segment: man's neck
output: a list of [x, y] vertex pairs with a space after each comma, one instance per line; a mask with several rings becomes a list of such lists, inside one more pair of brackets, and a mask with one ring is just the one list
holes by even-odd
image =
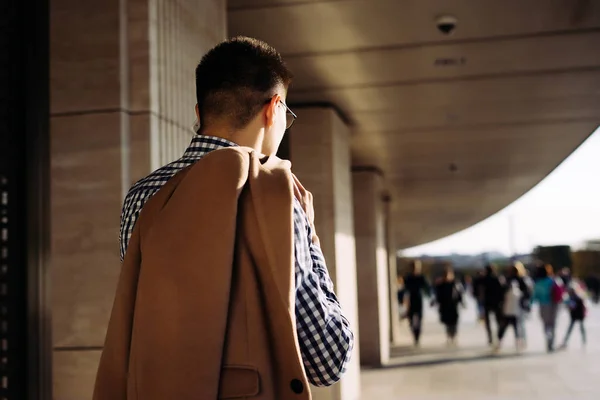
[[223, 128], [212, 127], [209, 129], [201, 129], [198, 134], [206, 136], [212, 136], [227, 140], [236, 144], [239, 146], [252, 148], [258, 153], [262, 153], [262, 136], [260, 132], [252, 132], [245, 130], [234, 130]]

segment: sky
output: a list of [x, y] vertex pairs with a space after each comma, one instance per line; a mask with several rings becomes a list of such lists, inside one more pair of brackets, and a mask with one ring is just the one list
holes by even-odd
[[[483, 252], [496, 251], [509, 255], [514, 252], [521, 253], [530, 252], [536, 245], [550, 245], [565, 244], [580, 248], [585, 240], [600, 239], [600, 126], [591, 136], [556, 169], [552, 173], [529, 192], [500, 212], [465, 230], [439, 240], [403, 251], [404, 256], [460, 254], [478, 254]], [[513, 234], [511, 243], [511, 224]]]

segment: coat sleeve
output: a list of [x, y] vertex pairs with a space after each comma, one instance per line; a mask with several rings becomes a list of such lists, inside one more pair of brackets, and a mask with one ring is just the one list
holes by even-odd
[[134, 313], [141, 259], [139, 248], [139, 229], [135, 229], [131, 241], [121, 272], [118, 282], [117, 289], [109, 322], [104, 346], [97, 373], [93, 396], [93, 400], [128, 400], [128, 387], [127, 380], [129, 369], [129, 361]]

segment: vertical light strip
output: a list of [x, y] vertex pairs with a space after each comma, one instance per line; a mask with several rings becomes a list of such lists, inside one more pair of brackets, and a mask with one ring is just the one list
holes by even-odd
[[166, 102], [165, 103], [164, 116], [167, 122], [166, 126], [167, 130], [166, 155], [165, 163], [169, 163], [173, 158], [173, 139], [174, 135], [173, 116], [173, 90], [172, 86], [173, 78], [173, 32], [174, 28], [173, 13], [174, 1], [168, 1], [164, 18], [166, 27], [165, 32], [166, 37], [164, 53], [166, 66], [165, 73], [165, 80], [162, 89], [165, 93]]
[[175, 140], [177, 132], [177, 128], [174, 122], [176, 120], [175, 113], [175, 100], [176, 96], [175, 79], [175, 58], [176, 52], [175, 48], [176, 44], [176, 39], [175, 35], [176, 29], [176, 15], [175, 10], [177, 2], [172, 0], [169, 4], [169, 14], [168, 18], [169, 22], [169, 41], [168, 52], [169, 68], [168, 66], [169, 74], [168, 88], [169, 98], [169, 112], [168, 117], [170, 121], [169, 159], [168, 162], [175, 160], [175, 153], [176, 149]]
[[[182, 98], [184, 102], [182, 112], [182, 122], [185, 128], [183, 132], [183, 138], [182, 149], [185, 149], [189, 143], [191, 130], [189, 128], [195, 120], [194, 108], [195, 102], [195, 73], [196, 61], [193, 55], [194, 51], [188, 40], [184, 40], [182, 44], [182, 72], [182, 87], [183, 93]], [[186, 14], [191, 7], [188, 3], [184, 11], [184, 19], [182, 22], [182, 35], [185, 37], [193, 37], [190, 27], [190, 17]], [[201, 54], [196, 55], [199, 58]]]
[[186, 6], [181, 10], [180, 17], [180, 23], [179, 27], [181, 40], [180, 41], [179, 53], [180, 65], [179, 69], [180, 83], [180, 118], [179, 120], [183, 127], [181, 128], [180, 149], [181, 152], [185, 151], [189, 137], [190, 130], [185, 128], [191, 125], [194, 119], [193, 115], [189, 117], [189, 112], [193, 109], [188, 96], [191, 87], [196, 87], [192, 84], [194, 81], [194, 74], [187, 74], [188, 68], [186, 57], [186, 43], [188, 42], [186, 18], [187, 3]]
[[180, 107], [181, 103], [180, 100], [181, 92], [179, 82], [179, 76], [180, 78], [179, 70], [180, 66], [179, 57], [180, 41], [183, 40], [180, 35], [180, 2], [174, 2], [173, 22], [174, 20], [173, 29], [173, 48], [172, 46], [173, 54], [173, 62], [172, 66], [173, 70], [173, 80], [172, 84], [173, 94], [173, 120], [175, 123], [174, 129], [173, 152], [173, 159], [175, 160], [181, 156], [180, 147], [180, 132], [181, 130], [179, 125], [180, 121]]
[[[191, 41], [185, 41], [183, 50], [184, 62], [184, 84], [185, 89], [184, 122], [186, 127], [191, 126], [196, 117], [193, 107], [196, 103], [195, 88], [195, 69], [197, 64], [200, 60], [202, 54], [198, 54], [197, 50], [192, 45]], [[188, 16], [186, 20], [184, 35], [194, 37], [194, 31], [191, 22], [191, 18]], [[186, 134], [184, 137], [184, 146], [187, 146], [190, 139], [190, 134], [191, 130], [186, 130]], [[188, 7], [193, 10], [193, 6]]]
[[159, 89], [160, 69], [159, 64], [160, 60], [159, 55], [158, 0], [148, 0], [149, 24], [148, 23], [149, 30], [148, 34], [149, 40], [149, 62], [150, 112], [150, 167], [152, 171], [160, 167], [160, 144], [159, 133], [160, 129], [159, 122]]
[[374, 199], [375, 215], [375, 230], [376, 264], [376, 286], [378, 302], [379, 318], [379, 337], [380, 359], [382, 364], [389, 364], [390, 354], [390, 344], [389, 295], [389, 278], [388, 251], [386, 243], [387, 235], [385, 217], [386, 219], [385, 210], [386, 204], [384, 203], [381, 195], [383, 186], [383, 178], [376, 173], [374, 177], [375, 183]]
[[129, 101], [129, 72], [128, 19], [127, 0], [119, 0], [119, 40], [120, 84], [120, 143], [121, 165], [121, 188], [122, 198], [124, 198], [128, 191], [131, 184], [130, 151], [130, 129], [129, 110], [130, 106]]
[[182, 18], [182, 4], [178, 1], [176, 4], [176, 25], [175, 23], [176, 30], [175, 39], [176, 37], [175, 46], [175, 81], [176, 95], [177, 93], [175, 104], [175, 120], [178, 122], [175, 146], [176, 152], [176, 156], [178, 157], [182, 154], [183, 130], [179, 125], [183, 122], [182, 113], [183, 103], [182, 98], [184, 91], [182, 81], [182, 43], [186, 41], [186, 39], [182, 34], [183, 19]]
[[160, 33], [161, 37], [160, 45], [161, 69], [161, 78], [159, 84], [160, 95], [161, 101], [159, 113], [159, 117], [161, 121], [161, 128], [159, 133], [161, 140], [161, 164], [166, 164], [166, 160], [168, 159], [168, 126], [166, 118], [168, 114], [168, 94], [166, 82], [168, 81], [168, 57], [167, 53], [168, 45], [168, 21], [167, 16], [168, 12], [169, 0], [161, 0], [161, 7], [159, 10], [159, 18], [161, 22], [161, 29]]
[[397, 297], [398, 284], [397, 263], [397, 251], [395, 241], [395, 237], [393, 219], [393, 203], [390, 196], [386, 194], [385, 199], [386, 233], [386, 246], [388, 250], [388, 268], [389, 290], [390, 326], [391, 344], [398, 345], [401, 343], [402, 335], [399, 317], [399, 307]]
[[158, 50], [159, 60], [159, 79], [158, 83], [159, 97], [160, 101], [157, 115], [159, 119], [160, 128], [158, 133], [160, 158], [158, 167], [166, 163], [164, 161], [166, 158], [165, 154], [166, 150], [166, 123], [164, 118], [165, 110], [165, 102], [166, 58], [165, 52], [166, 44], [166, 36], [165, 32], [166, 30], [165, 11], [167, 7], [166, 4], [169, 0], [159, 0], [158, 2], [159, 6], [157, 15], [158, 19], [159, 37]]
[[[191, 69], [185, 71], [191, 74], [194, 78], [191, 84], [192, 86], [189, 91], [190, 95], [190, 107], [197, 103], [195, 87], [195, 68], [200, 61], [203, 55], [198, 49], [194, 42], [190, 41], [190, 43], [187, 43], [186, 52], [187, 57], [185, 61], [191, 63]], [[188, 24], [186, 30], [186, 34], [195, 37], [196, 35], [196, 26], [194, 23], [194, 18], [196, 14], [197, 8], [196, 3], [190, 4], [190, 8], [193, 12], [188, 21]], [[194, 111], [192, 115], [193, 120], [195, 121], [196, 116]]]

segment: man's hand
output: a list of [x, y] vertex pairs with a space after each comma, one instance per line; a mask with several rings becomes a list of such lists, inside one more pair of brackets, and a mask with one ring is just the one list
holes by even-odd
[[319, 245], [319, 240], [316, 234], [314, 223], [315, 214], [314, 216], [313, 196], [310, 192], [305, 189], [296, 176], [292, 174], [294, 181], [294, 194], [300, 203], [308, 218], [312, 232], [312, 240], [313, 244]]

